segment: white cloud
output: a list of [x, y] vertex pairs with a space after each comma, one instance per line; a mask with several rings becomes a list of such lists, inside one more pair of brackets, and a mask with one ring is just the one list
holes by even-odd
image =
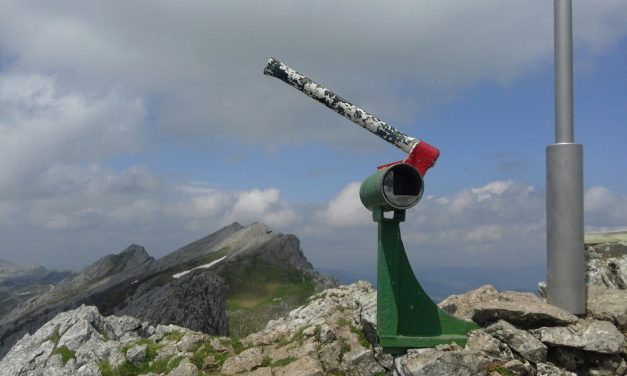
[[20, 193], [42, 174], [59, 164], [96, 160], [122, 152], [131, 153], [140, 146], [145, 109], [141, 99], [126, 97], [115, 91], [110, 91], [103, 94], [91, 95], [75, 91], [65, 92], [59, 89], [56, 80], [51, 76], [0, 73], [0, 107], [2, 114], [0, 121], [0, 163], [3, 167], [0, 171], [0, 191], [5, 192], [12, 190], [16, 193]]
[[587, 210], [592, 211], [602, 210], [607, 209], [617, 204], [618, 198], [613, 194], [605, 187], [601, 186], [593, 186], [586, 191], [584, 196], [584, 200], [585, 204]]
[[231, 195], [226, 192], [204, 187], [185, 186], [177, 188], [174, 194], [180, 198], [177, 201], [168, 205], [166, 209], [168, 214], [185, 219], [207, 219], [222, 213], [230, 206]]
[[513, 181], [496, 181], [479, 188], [473, 188], [469, 191], [475, 195], [476, 199], [480, 202], [495, 196], [501, 195], [510, 188], [511, 188], [514, 183]]
[[[360, 145], [347, 142], [356, 136], [349, 128], [335, 126], [344, 121], [332, 114], [323, 112], [303, 97], [260, 74], [266, 59], [272, 55], [330, 86], [348, 98], [391, 121], [405, 119], [442, 96], [483, 80], [507, 83], [550, 60], [553, 52], [552, 21], [552, 4], [541, 1], [447, 1], [404, 1], [364, 5], [359, 2], [297, 2], [278, 0], [272, 2], [240, 4], [229, 1], [124, 3], [113, 2], [48, 4], [4, 0], [0, 21], [0, 51], [13, 58], [11, 66], [30, 72], [55, 72], [69, 86], [109, 88], [116, 84], [139, 98], [157, 98], [159, 106], [154, 109], [163, 129], [180, 137], [221, 135], [268, 146], [315, 139], [338, 145]], [[574, 7], [576, 47], [596, 54], [615, 44], [627, 31], [627, 7], [623, 1], [588, 1], [577, 1]]]
[[263, 222], [271, 226], [276, 226], [281, 227], [290, 225], [298, 219], [295, 211], [283, 203], [279, 203], [280, 192], [277, 188], [264, 189], [266, 190], [255, 189], [248, 191], [241, 192], [236, 195], [232, 195], [231, 199], [234, 203], [223, 222], [227, 223], [235, 221], [251, 222], [258, 221]]
[[366, 209], [361, 202], [359, 197], [359, 193], [361, 182], [352, 182], [345, 186], [341, 192], [326, 205], [324, 209], [317, 213], [318, 220], [331, 226], [346, 227], [361, 226], [372, 222], [372, 217], [371, 212]]
[[465, 240], [475, 242], [480, 242], [500, 240], [503, 236], [501, 227], [493, 224], [491, 225], [484, 225], [478, 226], [470, 230], [466, 235]]
[[608, 188], [601, 186], [593, 186], [586, 191], [584, 195], [585, 217], [585, 221], [588, 227], [593, 230], [603, 231], [616, 230], [623, 230], [627, 224], [627, 195], [611, 192]]
[[[97, 165], [84, 166], [64, 165], [47, 170], [36, 193], [16, 203], [5, 199], [0, 200], [0, 214], [3, 225], [0, 231], [0, 248], [5, 258], [29, 261], [36, 259], [53, 266], [66, 267], [69, 259], [75, 267], [91, 262], [103, 254], [118, 251], [131, 243], [143, 244], [157, 256], [216, 230], [232, 221], [238, 221], [245, 225], [255, 221], [266, 223], [275, 231], [294, 233], [302, 239], [303, 247], [314, 264], [329, 267], [344, 263], [348, 269], [373, 261], [376, 244], [377, 225], [359, 200], [359, 182], [348, 183], [329, 203], [306, 206], [281, 199], [280, 191], [274, 188], [229, 192], [204, 185], [165, 181], [144, 167], [133, 167], [121, 172], [115, 172]], [[501, 265], [542, 263], [545, 257], [544, 196], [529, 186], [512, 181], [494, 181], [479, 187], [470, 188], [449, 196], [430, 196], [408, 211], [406, 220], [402, 225], [403, 237], [410, 259], [423, 265]], [[627, 197], [598, 186], [586, 191], [586, 226], [592, 229], [607, 229], [624, 227], [627, 222]], [[45, 255], [33, 257], [44, 250], [50, 254], [67, 254], [66, 258], [53, 260]], [[20, 251], [15, 254], [8, 253], [17, 244], [21, 244]], [[462, 197], [466, 205], [457, 205]]]

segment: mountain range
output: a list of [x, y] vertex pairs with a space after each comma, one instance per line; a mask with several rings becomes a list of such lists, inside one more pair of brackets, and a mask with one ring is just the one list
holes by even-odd
[[158, 259], [150, 256], [144, 247], [134, 244], [119, 253], [105, 256], [78, 272], [53, 272], [37, 266], [20, 269], [6, 262], [0, 263], [0, 358], [26, 333], [32, 333], [57, 314], [84, 305], [96, 306], [101, 313], [107, 315], [128, 315], [153, 324], [174, 324], [209, 334], [243, 336], [260, 329], [270, 320], [281, 316], [303, 303], [305, 299], [317, 291], [336, 285], [336, 281], [315, 271], [302, 252], [299, 239], [293, 235], [274, 232], [259, 222], [245, 227], [235, 222], [207, 236], [182, 247]]

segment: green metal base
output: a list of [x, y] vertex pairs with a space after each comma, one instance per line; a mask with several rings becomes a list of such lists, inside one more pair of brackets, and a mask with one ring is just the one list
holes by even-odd
[[420, 337], [414, 336], [410, 337], [404, 336], [387, 336], [379, 337], [379, 345], [385, 349], [398, 348], [406, 349], [407, 348], [423, 348], [434, 347], [438, 345], [445, 344], [455, 343], [463, 347], [467, 341], [467, 334], [462, 335], [441, 335], [430, 337]]
[[378, 224], [379, 231], [377, 285], [377, 309], [378, 333], [380, 345], [387, 351], [401, 352], [408, 348], [422, 348], [455, 342], [461, 346], [465, 345], [468, 332], [479, 327], [474, 322], [466, 321], [455, 317], [442, 310], [431, 300], [417, 280], [408, 259], [401, 239], [399, 223], [405, 219], [405, 211], [396, 211], [391, 219], [384, 218], [383, 210], [373, 210], [373, 218]]

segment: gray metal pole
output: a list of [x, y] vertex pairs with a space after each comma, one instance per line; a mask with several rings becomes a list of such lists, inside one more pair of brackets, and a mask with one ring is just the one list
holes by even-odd
[[555, 131], [556, 143], [574, 143], [573, 130], [573, 67], [572, 63], [573, 59], [572, 52], [572, 15], [571, 0], [555, 0], [554, 5], [554, 45], [555, 67]]
[[573, 143], [573, 81], [572, 58], [572, 13], [571, 0], [554, 0], [555, 72], [555, 131], [556, 143], [547, 147], [547, 298], [550, 303], [575, 314], [584, 314], [586, 310], [586, 262], [584, 244], [583, 189], [583, 145]]

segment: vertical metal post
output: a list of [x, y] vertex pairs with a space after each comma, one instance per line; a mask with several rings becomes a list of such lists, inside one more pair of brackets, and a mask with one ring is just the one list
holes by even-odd
[[586, 310], [586, 262], [584, 246], [583, 197], [583, 145], [574, 144], [573, 127], [573, 79], [572, 56], [572, 9], [571, 0], [554, 0], [555, 86], [555, 135], [556, 143], [547, 147], [547, 297], [550, 303], [575, 314], [584, 314]]
[[556, 143], [574, 143], [573, 128], [573, 67], [572, 63], [573, 59], [572, 50], [572, 15], [571, 0], [554, 0], [554, 45], [555, 67], [555, 135]]

